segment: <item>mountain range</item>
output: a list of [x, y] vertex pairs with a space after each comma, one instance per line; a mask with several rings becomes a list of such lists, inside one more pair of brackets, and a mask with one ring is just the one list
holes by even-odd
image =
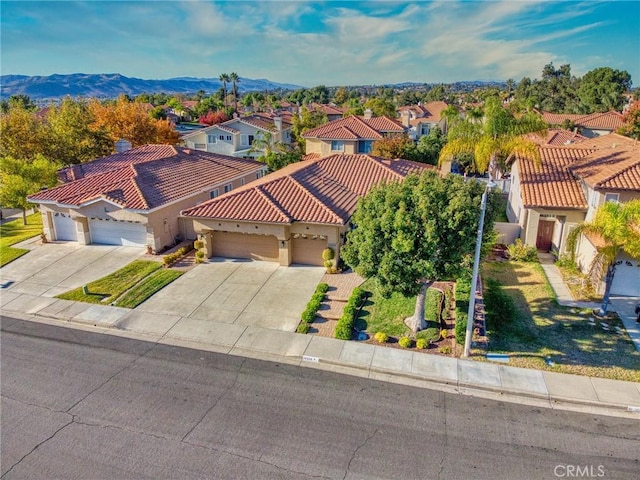
[[[208, 95], [218, 90], [222, 84], [218, 78], [204, 78], [182, 77], [159, 80], [150, 80], [128, 77], [118, 74], [78, 74], [73, 74], [42, 76], [4, 75], [0, 76], [0, 98], [7, 98], [12, 95], [24, 94], [34, 100], [55, 99], [69, 95], [73, 97], [79, 96], [103, 98], [114, 98], [121, 94], [135, 96], [144, 93], [195, 93], [203, 89]], [[238, 83], [239, 92], [274, 90], [295, 90], [303, 87], [296, 85], [279, 83], [264, 79], [251, 79], [241, 77]]]

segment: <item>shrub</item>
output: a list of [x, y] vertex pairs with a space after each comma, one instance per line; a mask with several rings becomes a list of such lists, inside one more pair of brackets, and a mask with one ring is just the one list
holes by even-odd
[[433, 289], [428, 289], [427, 294], [425, 305], [425, 318], [431, 321], [438, 322], [440, 321], [442, 300], [443, 295], [440, 291]]
[[332, 267], [333, 266], [333, 262], [331, 260], [328, 260], [324, 261], [324, 267], [328, 269]]
[[556, 266], [569, 269], [572, 270], [577, 270], [577, 266], [576, 263], [571, 255], [567, 254], [563, 254], [555, 262]]
[[326, 266], [326, 261], [331, 261], [333, 260], [335, 256], [335, 251], [331, 248], [327, 248], [323, 250], [322, 255], [323, 260], [325, 260], [325, 264]]
[[194, 243], [194, 248], [198, 250], [203, 249], [204, 247], [204, 242], [201, 240], [196, 240]]
[[514, 261], [533, 262], [537, 261], [537, 249], [533, 246], [524, 244], [521, 239], [517, 238], [515, 242], [507, 247], [507, 252], [510, 259]]
[[316, 288], [316, 292], [322, 292], [323, 294], [327, 292], [329, 289], [329, 285], [326, 283], [320, 283]]
[[351, 339], [353, 329], [359, 307], [365, 297], [365, 291], [357, 286], [352, 292], [343, 310], [343, 314], [337, 323], [334, 333], [334, 337], [340, 339], [347, 340]]
[[312, 323], [315, 319], [316, 314], [317, 310], [313, 310], [308, 308], [302, 313], [301, 317], [302, 321], [306, 323]]
[[297, 333], [305, 334], [308, 333], [308, 332], [310, 328], [309, 324], [305, 322], [301, 322], [298, 326], [296, 330]]
[[195, 254], [195, 256], [196, 258], [201, 260], [204, 259], [205, 255], [205, 252], [201, 250], [198, 250]]
[[450, 354], [452, 350], [450, 346], [449, 345], [445, 345], [438, 348], [438, 351], [443, 354]]
[[423, 349], [427, 348], [428, 343], [427, 343], [426, 339], [422, 338], [420, 338], [416, 340], [416, 348], [419, 349]]
[[315, 319], [316, 313], [320, 308], [321, 304], [324, 299], [325, 294], [328, 290], [329, 286], [325, 282], [317, 285], [316, 289], [301, 316], [302, 321], [305, 323], [312, 323]]
[[457, 279], [455, 291], [455, 338], [457, 343], [462, 345], [465, 341], [467, 319], [468, 317], [468, 311], [470, 299], [471, 281], [470, 279]]
[[389, 339], [389, 337], [386, 333], [382, 332], [378, 332], [374, 335], [374, 339], [379, 343], [384, 344], [382, 343], [387, 343]]
[[403, 348], [409, 348], [411, 347], [413, 342], [411, 338], [407, 337], [401, 337], [398, 342], [399, 345]]

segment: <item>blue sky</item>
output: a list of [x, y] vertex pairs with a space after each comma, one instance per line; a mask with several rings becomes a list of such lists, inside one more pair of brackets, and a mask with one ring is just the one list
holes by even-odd
[[243, 77], [264, 79], [307, 86], [373, 84], [405, 82], [450, 82], [466, 80], [519, 80], [524, 76], [538, 79], [545, 63], [570, 64], [574, 75], [581, 76], [593, 68], [605, 66], [630, 72], [635, 87], [640, 85], [640, 1], [459, 1], [455, 0], [406, 2], [392, 1], [347, 2], [343, 1], [308, 2], [304, 1], [91, 1], [87, 2], [25, 1], [1, 1], [1, 74], [49, 75], [55, 73], [114, 73], [154, 80], [181, 76], [214, 77], [234, 71]]

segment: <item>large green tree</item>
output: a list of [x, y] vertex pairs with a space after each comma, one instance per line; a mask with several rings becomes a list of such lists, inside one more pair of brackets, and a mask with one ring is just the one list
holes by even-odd
[[590, 71], [583, 76], [577, 92], [583, 107], [585, 113], [615, 111], [621, 111], [626, 100], [624, 94], [631, 88], [631, 77], [629, 73], [625, 71], [615, 70], [609, 67], [601, 67]]
[[578, 238], [583, 234], [593, 234], [603, 240], [603, 246], [597, 248], [597, 256], [593, 265], [601, 264], [606, 270], [605, 279], [605, 290], [600, 311], [601, 316], [606, 314], [613, 280], [615, 276], [616, 266], [616, 259], [622, 251], [634, 258], [640, 259], [640, 200], [633, 200], [627, 203], [607, 202], [599, 207], [593, 219], [589, 222], [584, 222], [578, 225], [571, 233], [569, 237], [569, 248], [574, 255]]
[[364, 107], [366, 109], [371, 109], [375, 117], [376, 116], [386, 116], [390, 118], [396, 118], [397, 114], [396, 110], [396, 106], [393, 100], [383, 97], [374, 97], [365, 102]]
[[41, 155], [37, 155], [29, 162], [11, 157], [0, 157], [0, 203], [5, 207], [23, 209], [23, 224], [27, 224], [26, 211], [29, 205], [27, 196], [37, 192], [44, 187], [53, 187], [57, 182], [57, 171], [60, 165], [47, 159]]
[[[419, 176], [415, 175], [408, 176], [403, 183], [395, 182], [375, 187], [360, 201], [351, 221], [355, 227], [349, 234], [346, 245], [341, 249], [341, 256], [357, 273], [367, 278], [375, 278], [383, 294], [389, 295], [396, 290], [406, 296], [417, 296], [415, 314], [404, 321], [415, 332], [425, 328], [424, 307], [427, 289], [434, 281], [454, 279], [469, 273], [473, 260], [484, 184], [476, 181], [465, 181], [461, 176], [451, 175], [442, 178], [432, 169]], [[485, 225], [485, 239], [492, 230], [496, 202], [491, 195]]]

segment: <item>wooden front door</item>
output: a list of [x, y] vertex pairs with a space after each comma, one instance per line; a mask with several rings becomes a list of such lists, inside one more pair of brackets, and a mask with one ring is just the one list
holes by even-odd
[[555, 222], [546, 220], [540, 219], [538, 225], [536, 244], [537, 249], [543, 251], [547, 252], [551, 250], [552, 240]]

